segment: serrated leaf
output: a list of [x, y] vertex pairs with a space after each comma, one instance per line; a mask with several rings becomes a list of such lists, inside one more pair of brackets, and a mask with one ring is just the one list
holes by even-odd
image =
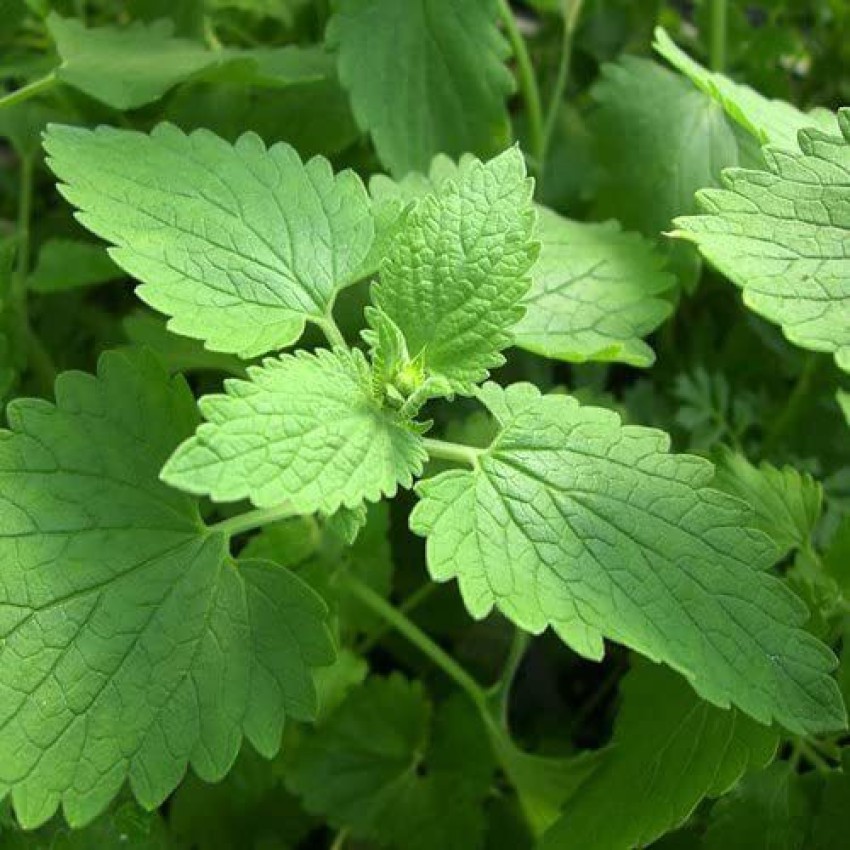
[[535, 234], [541, 245], [540, 257], [531, 272], [532, 286], [524, 301], [527, 310], [513, 332], [517, 346], [545, 356], [574, 362], [597, 361], [620, 361], [636, 366], [650, 366], [654, 361], [654, 354], [642, 338], [655, 329], [672, 312], [672, 304], [661, 296], [675, 286], [675, 278], [664, 270], [664, 258], [651, 244], [636, 233], [624, 233], [615, 222], [592, 224], [570, 221], [543, 207], [538, 207], [538, 223]]
[[745, 501], [754, 509], [753, 525], [760, 529], [773, 539], [781, 553], [785, 554], [793, 548], [804, 549], [810, 547], [815, 527], [820, 518], [823, 495], [822, 488], [810, 475], [787, 466], [780, 469], [765, 462], [756, 467], [743, 456], [726, 450], [721, 452], [713, 486]]
[[371, 393], [369, 369], [361, 352], [340, 350], [303, 353], [265, 360], [263, 367], [248, 367], [249, 381], [230, 379], [225, 384], [226, 394], [203, 397], [199, 406], [208, 422], [177, 449], [162, 471], [163, 480], [178, 488], [226, 502], [249, 498], [257, 507], [272, 507], [288, 502], [298, 513], [333, 513], [341, 507], [356, 508], [364, 499], [371, 501], [394, 495], [399, 485], [410, 488], [414, 475], [420, 474], [426, 455], [421, 437], [411, 424], [391, 411], [381, 409]]
[[268, 149], [257, 136], [245, 133], [233, 146], [203, 129], [188, 135], [165, 123], [148, 135], [102, 127], [92, 131], [52, 125], [46, 134], [45, 147], [64, 196], [81, 211], [76, 216], [88, 228], [114, 245], [109, 254], [126, 271], [143, 282], [136, 293], [154, 308], [172, 317], [169, 329], [205, 341], [209, 349], [251, 357], [293, 344], [300, 336], [306, 320], [325, 321], [339, 289], [353, 282], [373, 239], [373, 226], [365, 187], [350, 170], [334, 175], [328, 162], [319, 156], [303, 164], [294, 148], [280, 142]]
[[696, 243], [703, 255], [743, 291], [744, 303], [759, 315], [781, 326], [788, 340], [804, 348], [833, 353], [839, 368], [850, 371], [850, 258], [845, 247], [850, 234], [850, 187], [850, 110], [840, 110], [838, 119], [842, 135], [832, 135], [814, 129], [801, 131], [799, 138], [801, 152], [784, 151], [770, 147], [763, 148], [767, 171], [730, 169], [724, 172], [724, 189], [700, 192], [699, 199], [704, 215], [676, 219], [677, 234]]
[[353, 109], [360, 127], [370, 132], [380, 159], [394, 175], [401, 176], [410, 171], [424, 171], [437, 152], [455, 156], [468, 152], [490, 156], [506, 145], [511, 137], [505, 97], [513, 90], [513, 80], [504, 63], [511, 49], [497, 28], [498, 10], [495, 0], [409, 0], [403, 4], [393, 0], [341, 0], [329, 26], [326, 41], [338, 50], [339, 74], [344, 86], [350, 91]]
[[9, 832], [3, 829], [2, 844], [4, 850], [86, 850], [120, 848], [124, 850], [174, 850], [164, 821], [158, 814], [145, 812], [134, 803], [128, 801], [119, 803], [88, 826], [80, 830], [71, 829], [60, 822], [50, 824], [35, 832]]
[[410, 357], [419, 363], [426, 378], [432, 376], [448, 380], [455, 391], [470, 394], [473, 385], [486, 377], [489, 370], [505, 362], [500, 352], [511, 343], [510, 329], [522, 315], [521, 302], [530, 285], [528, 274], [539, 252], [532, 236], [535, 218], [531, 197], [533, 184], [526, 176], [522, 154], [514, 146], [486, 164], [470, 158], [462, 161], [456, 178], [443, 181], [434, 193], [419, 198], [396, 233], [381, 264], [380, 281], [372, 287], [373, 301], [403, 333]]
[[488, 740], [473, 707], [463, 698], [454, 698], [440, 705], [432, 722], [430, 705], [420, 684], [395, 675], [385, 679], [372, 679], [350, 695], [337, 711], [297, 749], [287, 777], [289, 786], [301, 797], [308, 810], [319, 813], [337, 828], [346, 828], [354, 838], [373, 838], [404, 850], [474, 850], [482, 844], [484, 822], [481, 805], [490, 787], [493, 763]]
[[112, 261], [102, 246], [90, 243], [65, 239], [52, 239], [45, 242], [40, 249], [36, 265], [28, 280], [28, 287], [33, 291], [41, 294], [58, 292], [105, 283], [122, 276], [122, 272]]
[[806, 606], [777, 579], [763, 571], [776, 557], [770, 539], [749, 527], [750, 517], [742, 502], [710, 488], [713, 465], [695, 456], [669, 454], [669, 438], [660, 431], [624, 425], [613, 411], [581, 406], [569, 396], [542, 396], [529, 384], [516, 384], [506, 390], [488, 383], [478, 395], [499, 421], [502, 431], [491, 447], [480, 455], [474, 470], [446, 472], [417, 486], [421, 501], [411, 514], [411, 529], [427, 538], [428, 569], [435, 581], [457, 579], [468, 611], [480, 620], [495, 607], [523, 629], [539, 634], [549, 625], [574, 650], [592, 659], [602, 658], [604, 637], [620, 642], [683, 673], [700, 695], [722, 708], [734, 704], [762, 722], [776, 720], [796, 732], [843, 728], [845, 713], [836, 684], [828, 674], [836, 666], [832, 652], [800, 628], [807, 616]]
[[57, 381], [57, 405], [34, 399], [17, 400], [8, 407], [9, 428], [0, 441], [0, 639], [0, 795], [10, 791], [19, 819], [28, 828], [47, 821], [61, 802], [70, 824], [80, 827], [101, 812], [127, 779], [142, 805], [156, 807], [182, 779], [188, 765], [209, 782], [220, 779], [229, 769], [245, 736], [267, 756], [278, 749], [284, 715], [306, 720], [317, 711], [311, 670], [333, 659], [324, 603], [305, 584], [284, 569], [264, 561], [233, 562], [224, 536], [202, 526], [195, 501], [158, 481], [159, 468], [176, 443], [195, 425], [195, 402], [182, 379], [172, 380], [150, 354], [104, 354], [96, 377], [67, 372]]
[[[723, 711], [700, 700], [681, 678], [663, 668], [643, 662], [636, 666], [623, 681], [623, 705], [617, 720], [612, 744], [596, 769], [568, 800], [558, 822], [546, 833], [539, 850], [626, 850], [646, 846], [684, 822], [703, 798], [720, 796], [736, 783], [745, 772], [760, 769], [774, 757], [779, 737], [777, 732], [749, 720], [736, 710]], [[616, 817], [605, 816], [611, 810], [618, 812]]]
[[797, 146], [797, 135], [799, 130], [817, 125], [826, 130], [836, 131], [835, 117], [825, 109], [808, 114], [801, 111], [788, 102], [767, 98], [748, 86], [736, 83], [724, 74], [711, 72], [696, 62], [676, 45], [666, 32], [660, 27], [655, 30], [655, 50], [724, 109], [727, 115], [755, 136], [761, 144], [770, 143], [794, 150]]

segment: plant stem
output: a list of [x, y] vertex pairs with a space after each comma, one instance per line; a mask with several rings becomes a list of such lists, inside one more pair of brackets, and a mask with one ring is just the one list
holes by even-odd
[[456, 463], [467, 464], [474, 468], [477, 464], [478, 457], [482, 454], [483, 450], [471, 446], [425, 437], [424, 442], [428, 454], [432, 457]]
[[489, 715], [486, 696], [482, 687], [444, 650], [406, 616], [363, 582], [347, 572], [340, 577], [340, 584], [362, 603], [391, 626], [415, 646], [461, 688], [484, 715]]
[[508, 0], [498, 0], [500, 16], [503, 22], [507, 37], [511, 45], [517, 65], [518, 80], [528, 114], [532, 165], [532, 170], [539, 175], [543, 174], [545, 159], [545, 140], [540, 92], [526, 44], [520, 32], [514, 15]]
[[220, 521], [209, 526], [210, 531], [223, 533], [229, 538], [264, 526], [285, 519], [299, 515], [298, 511], [295, 510], [287, 503], [275, 507], [252, 510]]
[[336, 835], [330, 848], [330, 850], [343, 850], [348, 834], [347, 828], [339, 831]]
[[794, 743], [795, 751], [806, 761], [814, 767], [818, 772], [825, 773], [832, 771], [831, 765], [804, 739], [797, 739]]
[[515, 628], [513, 637], [500, 678], [493, 689], [493, 697], [496, 703], [500, 720], [503, 728], [507, 731], [508, 727], [508, 713], [511, 691], [515, 677], [531, 641], [531, 636], [521, 629]]
[[727, 22], [728, 0], [711, 0], [710, 58], [710, 70], [721, 73], [725, 70], [726, 64], [727, 30]]
[[806, 408], [806, 404], [817, 369], [819, 360], [815, 353], [809, 353], [806, 359], [785, 407], [764, 439], [762, 450], [764, 456], [770, 455], [780, 443], [782, 439], [793, 426]]
[[316, 323], [324, 334], [331, 348], [347, 347], [346, 341], [343, 335], [331, 314], [328, 314], [325, 318], [316, 320]]
[[55, 75], [55, 72], [51, 71], [47, 75], [0, 98], [0, 109], [25, 101], [42, 93], [50, 89], [58, 82]]
[[[413, 592], [398, 606], [398, 610], [404, 615], [408, 615], [433, 594], [439, 585], [432, 581], [427, 581]], [[366, 654], [392, 629], [385, 624], [364, 639], [357, 649], [360, 654]]]
[[583, 4], [583, 0], [563, 0], [563, 15], [564, 19], [560, 60], [555, 85], [551, 96], [545, 121], [543, 150], [544, 162], [550, 146], [559, 111], [569, 79], [572, 50], [575, 32]]

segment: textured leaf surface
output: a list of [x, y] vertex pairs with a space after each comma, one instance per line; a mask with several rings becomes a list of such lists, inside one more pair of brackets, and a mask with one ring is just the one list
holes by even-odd
[[797, 135], [799, 130], [817, 125], [826, 130], [836, 130], [834, 116], [824, 109], [811, 114], [804, 113], [788, 102], [766, 98], [749, 86], [738, 84], [723, 74], [711, 72], [696, 62], [677, 46], [663, 29], [659, 28], [655, 31], [655, 50], [722, 107], [728, 116], [737, 122], [756, 137], [760, 143], [772, 143], [792, 150], [797, 149]]
[[28, 286], [33, 291], [41, 293], [50, 293], [85, 287], [107, 282], [122, 276], [122, 272], [109, 257], [101, 245], [66, 239], [52, 239], [46, 241], [39, 252], [37, 264], [28, 280]]
[[410, 171], [424, 171], [438, 152], [454, 156], [469, 152], [483, 156], [491, 155], [507, 144], [510, 136], [506, 98], [513, 88], [513, 80], [504, 63], [511, 50], [497, 28], [498, 10], [495, 0], [375, 0], [342, 0], [328, 29], [328, 42], [338, 49], [340, 79], [351, 94], [354, 112], [360, 126], [371, 133], [379, 157], [394, 175], [401, 176]]
[[413, 531], [427, 536], [428, 567], [437, 582], [456, 578], [471, 615], [482, 619], [495, 607], [525, 630], [538, 633], [550, 626], [576, 651], [593, 659], [602, 657], [604, 637], [618, 641], [683, 673], [703, 697], [724, 708], [733, 703], [762, 722], [776, 720], [795, 731], [842, 728], [846, 718], [836, 684], [828, 674], [836, 662], [830, 651], [800, 628], [807, 615], [805, 605], [764, 569], [774, 560], [775, 549], [766, 536], [748, 527], [751, 519], [743, 503], [709, 488], [714, 467], [696, 456], [668, 454], [669, 439], [659, 431], [624, 425], [612, 411], [580, 406], [572, 397], [542, 396], [531, 385], [517, 384], [505, 390], [488, 383], [479, 396], [503, 426], [500, 434], [472, 471], [452, 471], [422, 482], [416, 487], [422, 499], [410, 518]]
[[61, 801], [71, 825], [80, 825], [99, 813], [128, 778], [137, 798], [148, 808], [159, 804], [181, 780], [189, 763], [206, 780], [220, 780], [235, 759], [244, 733], [266, 755], [278, 750], [284, 715], [308, 719], [317, 709], [311, 669], [333, 660], [324, 604], [311, 590], [289, 572], [265, 561], [232, 562], [224, 537], [203, 527], [194, 500], [159, 483], [158, 470], [176, 443], [195, 425], [194, 400], [182, 380], [172, 381], [150, 355], [107, 354], [101, 360], [98, 377], [66, 372], [57, 383], [57, 405], [29, 398], [11, 403], [8, 413], [11, 430], [0, 437], [0, 693], [0, 793], [11, 791], [18, 816], [26, 827], [47, 821]]
[[705, 257], [742, 290], [745, 304], [760, 315], [781, 326], [788, 339], [803, 348], [833, 353], [840, 368], [850, 370], [850, 208], [850, 110], [839, 111], [840, 136], [806, 129], [799, 136], [801, 152], [783, 151], [769, 147], [764, 149], [768, 171], [729, 170], [724, 173], [725, 189], [700, 192], [700, 204], [708, 214], [676, 220], [680, 235], [696, 243]]
[[505, 362], [500, 352], [511, 343], [510, 329], [522, 315], [521, 302], [530, 285], [529, 272], [539, 252], [532, 236], [535, 218], [531, 197], [533, 184], [527, 177], [519, 148], [511, 148], [486, 164], [470, 158], [462, 161], [456, 178], [443, 181], [434, 193], [422, 197], [408, 214], [390, 244], [380, 270], [380, 282], [373, 287], [373, 300], [403, 332], [411, 358], [419, 362], [425, 374], [447, 378], [458, 392], [470, 392], [473, 384], [487, 377], [488, 370]]
[[136, 292], [148, 304], [172, 317], [169, 327], [175, 332], [204, 340], [209, 348], [250, 357], [287, 346], [298, 339], [308, 318], [319, 322], [328, 314], [338, 289], [351, 283], [369, 250], [374, 230], [365, 187], [354, 173], [347, 171], [334, 175], [328, 162], [319, 156], [303, 164], [295, 150], [282, 142], [268, 149], [256, 135], [244, 134], [233, 146], [203, 129], [189, 135], [168, 124], [158, 126], [150, 135], [107, 128], [92, 131], [52, 125], [44, 143], [64, 196], [79, 209], [78, 219], [93, 232], [115, 245], [109, 253], [124, 270], [144, 283]]
[[246, 497], [259, 507], [272, 507], [288, 501], [299, 513], [333, 513], [341, 506], [356, 508], [364, 499], [374, 501], [395, 493], [398, 485], [411, 487], [413, 475], [419, 474], [426, 456], [422, 440], [413, 427], [392, 411], [381, 409], [371, 394], [368, 366], [360, 351], [310, 354], [304, 352], [266, 360], [262, 367], [249, 367], [249, 381], [231, 379], [225, 383], [226, 394], [201, 398], [200, 409], [208, 421], [176, 451], [163, 470], [163, 479], [176, 487], [220, 501], [235, 501]]
[[[761, 768], [773, 758], [779, 739], [777, 732], [754, 722], [735, 710], [723, 711], [699, 699], [681, 678], [661, 667], [641, 662], [624, 680], [622, 691], [623, 700], [612, 743], [599, 766], [568, 801], [557, 824], [548, 831], [539, 850], [626, 850], [646, 846], [684, 822], [704, 797], [719, 796], [735, 784], [745, 772]], [[616, 817], [607, 816], [614, 809]]]
[[487, 736], [473, 708], [463, 699], [452, 699], [439, 706], [432, 721], [430, 704], [421, 686], [394, 675], [387, 679], [372, 679], [352, 694], [328, 720], [296, 752], [287, 780], [309, 810], [322, 815], [337, 828], [348, 828], [352, 837], [374, 838], [405, 850], [474, 850], [482, 845], [484, 821], [481, 805], [489, 789], [493, 767]]
[[754, 509], [754, 525], [770, 536], [784, 555], [793, 548], [804, 549], [809, 547], [816, 524], [820, 518], [823, 495], [821, 486], [809, 475], [790, 467], [779, 469], [766, 463], [755, 466], [742, 456], [727, 450], [722, 453], [713, 486], [745, 501]]
[[532, 287], [525, 299], [526, 312], [513, 332], [518, 346], [549, 357], [578, 362], [593, 360], [625, 362], [637, 366], [650, 366], [654, 361], [654, 353], [641, 338], [655, 329], [671, 313], [671, 304], [660, 296], [675, 285], [675, 278], [663, 269], [664, 260], [651, 243], [634, 233], [623, 233], [615, 223], [589, 224], [571, 221], [538, 206], [538, 223], [535, 235], [541, 246], [540, 256], [531, 273]]

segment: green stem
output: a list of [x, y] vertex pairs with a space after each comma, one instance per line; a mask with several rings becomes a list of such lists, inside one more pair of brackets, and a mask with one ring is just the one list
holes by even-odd
[[341, 331], [335, 321], [332, 315], [328, 314], [325, 318], [316, 320], [316, 323], [324, 334], [331, 348], [347, 347], [346, 341]]
[[508, 713], [511, 691], [517, 673], [531, 641], [531, 635], [516, 627], [500, 678], [493, 689], [493, 697], [497, 706], [498, 713], [503, 729], [508, 730]]
[[806, 411], [808, 399], [816, 373], [819, 360], [817, 354], [811, 353], [807, 355], [802, 369], [785, 407], [766, 436], [762, 448], [762, 455], [767, 456], [774, 452], [788, 432], [794, 426], [801, 415]]
[[710, 0], [711, 4], [710, 53], [710, 67], [712, 71], [721, 73], [725, 70], [726, 64], [727, 30], [727, 22], [728, 0]]
[[294, 510], [288, 503], [276, 507], [252, 510], [220, 521], [209, 526], [210, 531], [223, 533], [229, 538], [273, 523], [299, 515], [298, 511]]
[[561, 105], [569, 79], [572, 50], [575, 32], [584, 0], [563, 0], [563, 15], [564, 19], [560, 60], [555, 84], [548, 107], [544, 131], [544, 160], [548, 153]]
[[483, 714], [489, 716], [486, 696], [482, 687], [473, 679], [471, 675], [425, 633], [400, 611], [360, 580], [349, 573], [340, 576], [340, 583], [353, 596], [402, 635], [416, 647], [462, 689]]
[[831, 772], [833, 768], [808, 742], [802, 739], [797, 739], [794, 744], [795, 750], [806, 761], [814, 767], [819, 772], [824, 773]]
[[54, 70], [47, 74], [47, 75], [0, 98], [0, 109], [25, 101], [42, 93], [50, 89], [58, 82]]
[[345, 844], [349, 833], [347, 829], [344, 829], [339, 831], [336, 835], [330, 848], [330, 850], [343, 850]]
[[477, 465], [478, 457], [482, 454], [482, 450], [471, 446], [430, 438], [425, 438], [424, 443], [426, 450], [431, 457], [448, 461], [472, 466], [473, 468]]
[[545, 161], [545, 140], [541, 100], [540, 93], [530, 56], [508, 0], [498, 0], [500, 15], [516, 61], [519, 85], [528, 112], [532, 166], [532, 170], [539, 175], [543, 173]]
[[[432, 581], [427, 581], [413, 592], [398, 606], [398, 611], [407, 616], [434, 593], [439, 585]], [[367, 653], [379, 643], [392, 628], [385, 624], [364, 639], [358, 648], [358, 652], [362, 655]]]

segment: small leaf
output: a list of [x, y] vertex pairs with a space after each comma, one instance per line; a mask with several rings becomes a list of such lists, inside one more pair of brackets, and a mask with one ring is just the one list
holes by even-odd
[[52, 239], [45, 242], [41, 248], [35, 268], [28, 280], [28, 286], [32, 291], [44, 294], [91, 286], [111, 281], [122, 276], [122, 272], [110, 258], [102, 246], [85, 242], [63, 239]]
[[850, 197], [850, 110], [841, 110], [838, 119], [842, 135], [828, 134], [816, 129], [800, 131], [799, 140], [801, 152], [784, 151], [770, 147], [763, 148], [768, 171], [731, 169], [724, 172], [724, 189], [700, 192], [699, 202], [707, 214], [677, 219], [678, 235], [696, 243], [703, 255], [743, 291], [744, 303], [756, 313], [781, 326], [788, 340], [806, 349], [833, 353], [839, 367], [850, 372], [850, 261], [845, 247], [850, 234], [850, 217], [847, 213]]
[[56, 406], [36, 399], [17, 399], [7, 409], [11, 430], [0, 434], [0, 670], [0, 796], [10, 791], [19, 820], [28, 829], [49, 820], [61, 802], [70, 825], [82, 826], [102, 811], [127, 779], [140, 802], [149, 809], [160, 804], [181, 780], [189, 765], [208, 782], [221, 779], [232, 765], [245, 735], [267, 757], [278, 750], [284, 717], [308, 719], [318, 710], [311, 669], [333, 661], [325, 604], [312, 590], [287, 570], [264, 561], [233, 562], [223, 535], [203, 527], [195, 501], [158, 481], [159, 468], [172, 449], [195, 425], [195, 403], [183, 379], [170, 379], [150, 354], [104, 354], [96, 377], [74, 372], [59, 377]]
[[[600, 765], [568, 800], [559, 820], [546, 834], [538, 850], [625, 850], [649, 846], [659, 837], [683, 824], [703, 798], [720, 796], [733, 786], [746, 771], [758, 770], [773, 759], [779, 739], [777, 732], [747, 719], [737, 711], [723, 711], [700, 700], [681, 678], [662, 668], [641, 661], [623, 681], [623, 705], [618, 717], [611, 747], [604, 752]], [[611, 810], [618, 812], [616, 817], [606, 816]]]
[[146, 303], [172, 317], [169, 330], [205, 341], [209, 349], [251, 357], [287, 346], [299, 339], [306, 320], [325, 321], [339, 289], [352, 283], [372, 243], [373, 227], [367, 194], [360, 178], [348, 170], [334, 175], [328, 162], [319, 156], [303, 164], [293, 147], [280, 143], [268, 149], [256, 135], [244, 134], [233, 146], [205, 130], [187, 135], [165, 123], [148, 135], [108, 128], [93, 131], [51, 125], [44, 142], [64, 196], [79, 209], [78, 220], [95, 233], [115, 245], [109, 254], [126, 272], [144, 282], [136, 291]]
[[262, 367], [248, 367], [249, 381], [230, 379], [225, 384], [226, 394], [204, 397], [199, 405], [208, 422], [200, 427], [195, 435], [178, 448], [161, 473], [164, 481], [183, 490], [209, 496], [216, 501], [233, 501], [248, 497], [257, 507], [273, 507], [287, 502], [300, 513], [333, 513], [341, 507], [356, 508], [364, 499], [371, 501], [394, 495], [399, 485], [409, 487], [422, 468], [426, 455], [421, 437], [412, 425], [391, 411], [381, 409], [371, 393], [369, 369], [361, 352], [339, 350], [335, 352], [301, 353], [266, 360]]
[[654, 354], [642, 338], [655, 329], [671, 312], [672, 304], [661, 296], [675, 286], [675, 278], [663, 270], [664, 258], [651, 244], [636, 233], [623, 233], [616, 223], [590, 224], [571, 221], [539, 206], [536, 235], [541, 245], [540, 257], [532, 270], [532, 287], [525, 299], [526, 313], [513, 331], [517, 346], [546, 356], [574, 362], [597, 361], [620, 361], [636, 366], [650, 366], [654, 361]]
[[455, 156], [468, 152], [487, 157], [505, 146], [511, 137], [505, 97], [513, 90], [513, 80], [504, 63], [511, 50], [497, 27], [498, 9], [495, 0], [394, 0], [341, 0], [328, 28], [327, 42], [338, 50], [340, 79], [350, 92], [354, 112], [360, 126], [371, 133], [379, 157], [394, 175], [401, 176], [410, 171], [424, 171], [437, 152]]
[[469, 157], [461, 162], [456, 179], [443, 180], [434, 193], [421, 197], [406, 216], [390, 245], [380, 269], [380, 282], [373, 286], [373, 301], [403, 333], [411, 359], [420, 363], [424, 378], [432, 376], [446, 379], [456, 392], [469, 394], [474, 384], [486, 378], [489, 370], [505, 362], [500, 352], [511, 343], [510, 329], [523, 314], [521, 303], [530, 285], [529, 273], [539, 250], [532, 238], [535, 216], [531, 198], [533, 185], [527, 177], [519, 148], [511, 148], [486, 164]]
[[683, 673], [700, 695], [722, 708], [734, 704], [761, 722], [777, 721], [797, 732], [832, 730], [845, 726], [845, 712], [835, 681], [827, 674], [836, 666], [832, 652], [802, 629], [807, 607], [776, 578], [763, 571], [776, 557], [770, 539], [749, 527], [752, 520], [743, 502], [709, 488], [713, 465], [695, 456], [669, 454], [669, 438], [659, 431], [622, 424], [614, 412], [580, 405], [568, 396], [542, 396], [529, 384], [515, 384], [506, 390], [487, 383], [478, 395], [501, 424], [501, 433], [471, 471], [452, 470], [417, 485], [421, 500], [411, 515], [411, 529], [427, 538], [428, 570], [437, 582], [457, 578], [467, 609], [479, 620], [496, 608], [522, 628], [537, 634], [550, 625], [571, 648], [590, 659], [602, 658], [605, 638], [618, 641]]

